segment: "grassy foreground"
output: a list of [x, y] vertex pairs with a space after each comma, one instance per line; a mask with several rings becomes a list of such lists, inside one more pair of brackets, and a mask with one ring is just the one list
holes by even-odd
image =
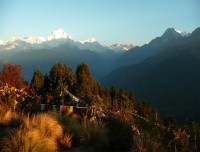
[[[105, 124], [101, 121], [91, 121], [87, 119], [80, 117], [76, 115], [67, 116], [54, 113], [41, 113], [31, 116], [18, 113], [12, 111], [1, 106], [0, 108], [1, 112], [0, 117], [0, 128], [4, 129], [0, 129], [0, 151], [7, 152], [47, 152], [64, 151], [68, 150], [72, 151], [76, 150], [87, 151], [109, 151], [109, 140], [108, 129]], [[1, 133], [2, 132], [8, 132], [5, 134]]]

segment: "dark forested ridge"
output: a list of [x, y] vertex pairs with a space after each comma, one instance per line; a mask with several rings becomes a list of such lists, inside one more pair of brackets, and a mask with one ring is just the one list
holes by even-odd
[[199, 40], [180, 45], [169, 47], [166, 50], [159, 54], [142, 62], [142, 63], [120, 68], [114, 71], [109, 75], [104, 78], [104, 84], [111, 85], [115, 84], [117, 86], [132, 91], [136, 93], [137, 98], [145, 100], [153, 105], [158, 108], [162, 115], [163, 116], [170, 113], [174, 115], [178, 120], [183, 122], [184, 119], [188, 118], [191, 120], [196, 120], [200, 121], [199, 112], [200, 102], [200, 41]]

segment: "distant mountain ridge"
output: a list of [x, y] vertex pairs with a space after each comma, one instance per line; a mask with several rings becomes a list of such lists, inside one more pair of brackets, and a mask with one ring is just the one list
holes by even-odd
[[[200, 102], [200, 28], [197, 28], [189, 35], [185, 37], [180, 36], [179, 34], [175, 33], [174, 37], [178, 37], [171, 44], [157, 54], [146, 59], [141, 62], [134, 64], [123, 66], [111, 72], [101, 81], [105, 86], [110, 86], [114, 85], [120, 88], [135, 92], [137, 98], [146, 101], [158, 109], [161, 113], [163, 117], [172, 114], [182, 123], [187, 117], [190, 122], [194, 120], [200, 122], [200, 117], [199, 112]], [[166, 33], [165, 38], [167, 37], [168, 33]], [[152, 43], [147, 44], [152, 46]]]
[[[111, 47], [107, 47], [102, 45], [94, 38], [90, 38], [86, 40], [82, 41], [77, 41], [75, 40], [70, 36], [62, 29], [60, 27], [60, 29], [52, 31], [46, 40], [44, 37], [26, 37], [22, 38], [18, 37], [14, 37], [10, 40], [6, 42], [7, 41], [0, 40], [0, 51], [6, 52], [4, 51], [10, 51], [10, 53], [15, 53], [15, 51], [29, 50], [34, 49], [51, 49], [60, 45], [67, 44], [71, 46], [75, 46], [79, 48], [80, 49], [90, 49], [91, 51], [100, 52], [98, 53], [104, 52], [110, 50], [118, 52], [116, 49], [112, 49]], [[126, 50], [126, 48], [122, 48], [120, 51]]]
[[179, 31], [179, 32], [173, 28], [168, 28], [161, 37], [157, 37], [149, 42], [149, 44], [146, 44], [140, 47], [135, 47], [124, 53], [115, 63], [115, 68], [117, 68], [123, 65], [127, 65], [136, 64], [141, 62], [146, 59], [159, 53], [165, 49], [167, 47], [173, 45], [177, 43], [181, 43], [182, 40], [188, 37], [189, 37], [190, 34], [186, 32], [183, 32], [188, 34], [181, 34], [183, 33]]

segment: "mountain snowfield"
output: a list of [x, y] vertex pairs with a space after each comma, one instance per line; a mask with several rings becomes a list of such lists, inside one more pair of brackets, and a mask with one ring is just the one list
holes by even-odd
[[98, 41], [94, 38], [89, 38], [89, 39], [82, 41], [80, 41], [82, 44], [95, 42]]
[[92, 51], [99, 52], [104, 52], [109, 49], [110, 49], [116, 52], [121, 52], [126, 51], [132, 48], [133, 47], [132, 43], [131, 45], [123, 44], [124, 45], [117, 44], [109, 46], [104, 46], [99, 43], [95, 38], [90, 38], [86, 40], [82, 41], [77, 41], [75, 40], [70, 36], [62, 29], [60, 27], [60, 29], [52, 31], [46, 40], [44, 37], [26, 37], [22, 38], [18, 37], [14, 37], [10, 40], [6, 42], [7, 41], [0, 40], [0, 51], [4, 51], [13, 50], [18, 51], [36, 49], [50, 49], [58, 46], [63, 44], [67, 44], [71, 46], [75, 46], [79, 48], [80, 49], [88, 49]]
[[110, 46], [109, 47], [109, 48], [116, 51], [116, 52], [120, 52], [122, 50], [127, 51], [131, 49], [132, 48], [137, 47], [132, 45], [134, 44], [114, 44]]
[[72, 39], [72, 37], [71, 37], [65, 33], [63, 29], [59, 28], [61, 29], [56, 30], [52, 32], [51, 33], [48, 38], [48, 42], [49, 41], [56, 39]]
[[177, 29], [175, 29], [176, 32], [183, 36], [189, 36], [191, 34], [185, 31], [181, 31]]

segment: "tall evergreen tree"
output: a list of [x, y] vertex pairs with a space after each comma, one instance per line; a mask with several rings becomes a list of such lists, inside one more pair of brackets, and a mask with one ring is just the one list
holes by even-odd
[[115, 102], [117, 95], [117, 90], [113, 85], [110, 90], [111, 104], [112, 109], [114, 110], [116, 107], [115, 106]]
[[30, 84], [32, 88], [33, 88], [37, 91], [41, 90], [44, 86], [44, 78], [42, 74], [42, 73], [38, 67], [34, 72], [33, 79], [32, 77], [31, 83], [32, 84]]
[[74, 86], [76, 95], [81, 98], [84, 98], [89, 96], [93, 94], [92, 93], [94, 89], [94, 82], [91, 75], [88, 65], [85, 63], [81, 63], [83, 64], [78, 65], [76, 70], [75, 77], [75, 84]]
[[129, 96], [129, 98], [131, 102], [132, 109], [135, 110], [136, 108], [136, 101], [135, 97], [133, 93], [130, 93]]
[[59, 62], [55, 64], [54, 64], [50, 72], [49, 79], [49, 88], [50, 92], [56, 96], [61, 96], [65, 95], [63, 94], [65, 89], [70, 89], [72, 85], [72, 77], [73, 79], [72, 73], [72, 69], [67, 66], [68, 65], [62, 64]]
[[47, 92], [51, 91], [49, 89], [49, 76], [46, 74], [45, 73], [44, 80], [44, 88], [46, 92]]

